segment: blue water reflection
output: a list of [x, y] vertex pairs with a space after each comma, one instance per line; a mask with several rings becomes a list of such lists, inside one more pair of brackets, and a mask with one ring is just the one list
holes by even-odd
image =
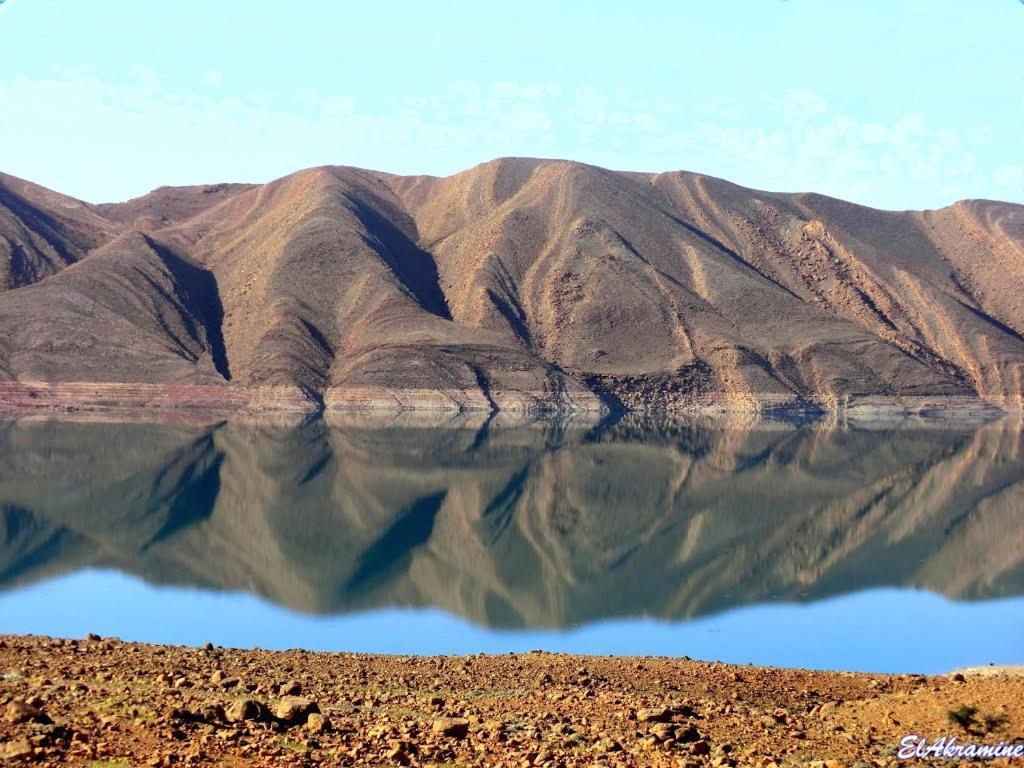
[[443, 424], [347, 423], [128, 423], [39, 420], [0, 422], [0, 632], [78, 635], [90, 632], [161, 642], [411, 653], [466, 653], [542, 649], [587, 653], [685, 655], [743, 663], [863, 670], [940, 671], [966, 665], [1024, 662], [1024, 432], [1019, 424], [953, 425], [923, 422], [868, 426], [766, 423], [738, 428], [719, 424], [619, 422], [581, 425], [542, 422], [511, 425], [465, 419]]

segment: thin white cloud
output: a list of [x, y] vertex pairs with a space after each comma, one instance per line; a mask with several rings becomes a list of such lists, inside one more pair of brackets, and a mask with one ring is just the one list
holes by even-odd
[[371, 108], [343, 95], [300, 89], [282, 94], [222, 95], [220, 72], [206, 71], [194, 91], [170, 90], [153, 69], [138, 69], [123, 83], [108, 83], [82, 71], [61, 71], [46, 79], [0, 76], [0, 112], [19, 116], [0, 121], [0, 167], [54, 186], [71, 177], [64, 190], [94, 200], [136, 195], [157, 184], [225, 180], [262, 180], [312, 164], [342, 162], [401, 172], [452, 172], [499, 155], [525, 154], [565, 156], [631, 170], [695, 169], [760, 188], [817, 191], [888, 207], [924, 207], [976, 195], [1021, 200], [1021, 165], [986, 165], [979, 155], [992, 140], [992, 128], [981, 118], [969, 130], [949, 131], [914, 112], [866, 122], [835, 111], [824, 97], [802, 89], [743, 103], [717, 93], [703, 100], [643, 99], [627, 91], [590, 86], [564, 90], [557, 82], [461, 81], [412, 97], [387, 100]]

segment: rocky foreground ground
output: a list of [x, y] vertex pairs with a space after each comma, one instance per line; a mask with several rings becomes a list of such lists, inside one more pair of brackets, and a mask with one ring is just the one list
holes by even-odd
[[0, 636], [0, 755], [10, 764], [76, 765], [97, 768], [184, 765], [257, 766], [312, 765], [649, 766], [813, 766], [817, 768], [896, 765], [896, 745], [905, 734], [956, 735], [961, 742], [994, 743], [1024, 738], [1024, 677], [980, 671], [934, 677], [915, 675], [887, 676], [742, 667], [684, 659], [587, 657], [546, 654], [455, 657], [404, 657], [141, 645], [93, 636], [79, 640]]

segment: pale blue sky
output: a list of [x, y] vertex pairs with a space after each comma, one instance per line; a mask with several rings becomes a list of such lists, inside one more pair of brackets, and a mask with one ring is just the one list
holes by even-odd
[[153, 3], [134, 0], [8, 0], [0, 6], [0, 169], [95, 202], [133, 197], [161, 184], [267, 180], [314, 164], [351, 164], [396, 172], [448, 174], [504, 154], [566, 157], [626, 170], [695, 170], [764, 189], [813, 190], [888, 208], [937, 207], [968, 196], [1024, 201], [1024, 4], [1018, 0], [755, 0], [611, 3], [349, 2], [200, 0]]

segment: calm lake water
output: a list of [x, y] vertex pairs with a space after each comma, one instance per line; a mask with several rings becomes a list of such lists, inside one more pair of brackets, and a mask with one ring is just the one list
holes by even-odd
[[742, 663], [884, 671], [942, 672], [961, 666], [1024, 662], [1024, 434], [1019, 425], [846, 427], [769, 423], [746, 429], [687, 425], [651, 429], [629, 420], [600, 427], [545, 424], [515, 427], [459, 420], [442, 426], [311, 422], [300, 426], [230, 423], [209, 426], [26, 420], [0, 423], [0, 632], [81, 636], [88, 632], [156, 642], [411, 653], [466, 653], [540, 649], [587, 653], [683, 655]]

